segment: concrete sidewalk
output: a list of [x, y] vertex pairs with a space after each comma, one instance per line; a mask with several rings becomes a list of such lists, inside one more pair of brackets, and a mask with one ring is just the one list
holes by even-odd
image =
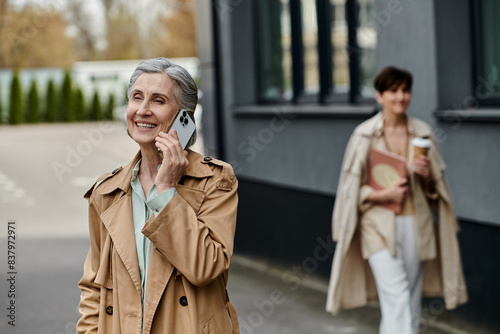
[[[295, 276], [289, 275], [288, 268], [277, 268], [262, 261], [256, 261], [242, 256], [234, 255], [230, 269], [228, 288], [229, 296], [237, 311], [240, 324], [241, 334], [288, 334], [292, 333], [303, 334], [349, 333], [360, 334], [377, 334], [380, 317], [378, 305], [372, 305], [361, 308], [341, 311], [337, 316], [330, 315], [325, 310], [327, 282], [313, 277], [303, 277], [299, 279]], [[441, 301], [428, 304], [432, 307], [423, 307], [422, 312], [420, 333], [429, 334], [482, 334], [499, 333], [498, 329], [486, 328], [457, 317], [450, 316], [442, 307]]]

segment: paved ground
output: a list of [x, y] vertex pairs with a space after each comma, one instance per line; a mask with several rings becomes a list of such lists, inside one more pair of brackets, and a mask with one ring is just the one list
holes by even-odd
[[[283, 283], [275, 269], [267, 268], [264, 273], [262, 264], [236, 256], [231, 267], [228, 291], [238, 313], [242, 334], [263, 334], [314, 333], [318, 334], [341, 333], [377, 334], [379, 314], [377, 308], [369, 307], [343, 312], [338, 316], [332, 317], [324, 311], [325, 293], [319, 288], [302, 287], [295, 289], [291, 286]], [[32, 334], [67, 334], [74, 333], [79, 314], [77, 308], [80, 291], [76, 285], [82, 274], [82, 267], [89, 245], [87, 237], [41, 238], [29, 238], [25, 239], [21, 237], [17, 239], [16, 312], [16, 327], [10, 326], [5, 312], [0, 312], [0, 332], [4, 334], [13, 333]], [[7, 288], [4, 283], [0, 292], [0, 302], [2, 311], [8, 307]], [[423, 333], [428, 334], [437, 334], [452, 333], [428, 327]], [[5, 258], [5, 239], [2, 237], [0, 257]], [[2, 268], [6, 267], [4, 260], [0, 262]], [[456, 333], [473, 333], [461, 331]]]
[[[84, 259], [88, 250], [87, 223], [87, 203], [81, 196], [92, 184], [98, 175], [128, 162], [139, 148], [126, 134], [121, 123], [85, 123], [8, 127], [0, 125], [0, 311], [0, 333], [45, 334], [74, 334], [76, 322], [79, 317], [77, 309], [79, 294], [77, 283], [81, 276]], [[380, 315], [377, 307], [369, 307], [346, 311], [333, 318], [324, 311], [326, 282], [320, 280], [306, 281], [306, 286], [296, 287], [282, 280], [283, 268], [235, 255], [231, 266], [228, 290], [239, 316], [242, 334], [319, 333], [345, 333], [376, 334]], [[453, 333], [496, 333], [500, 331], [477, 326], [443, 312], [430, 312], [428, 308], [422, 315], [426, 325], [422, 332], [426, 334]], [[12, 271], [8, 266], [7, 237], [9, 221], [15, 221], [16, 234], [14, 275], [8, 273]], [[16, 300], [15, 327], [8, 325], [10, 300]], [[15, 277], [15, 298], [9, 297], [11, 275]]]

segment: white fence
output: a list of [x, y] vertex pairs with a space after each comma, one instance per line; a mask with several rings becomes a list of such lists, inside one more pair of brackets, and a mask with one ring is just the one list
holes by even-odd
[[[116, 103], [120, 104], [125, 101], [126, 96], [126, 92], [131, 74], [141, 60], [124, 60], [122, 61], [102, 61], [80, 62], [75, 63], [70, 70], [72, 78], [73, 85], [80, 87], [87, 101], [90, 101], [95, 91], [98, 91], [101, 101], [106, 102], [110, 94], [114, 94]], [[64, 68], [36, 68], [34, 69], [19, 69], [19, 76], [23, 90], [23, 94], [27, 93], [32, 80], [36, 80], [40, 97], [43, 102], [45, 95], [48, 83], [51, 78], [56, 86], [60, 86], [64, 76]], [[3, 110], [8, 108], [9, 93], [13, 69], [0, 69], [0, 91]], [[198, 76], [198, 66], [199, 62], [198, 58], [193, 57], [191, 58], [175, 58], [171, 60], [187, 69], [191, 76], [196, 79]]]

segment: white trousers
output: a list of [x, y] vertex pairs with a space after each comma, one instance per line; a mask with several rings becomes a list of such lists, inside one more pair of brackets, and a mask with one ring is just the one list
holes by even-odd
[[370, 255], [368, 260], [374, 276], [378, 294], [381, 311], [380, 334], [417, 334], [419, 326], [423, 277], [423, 265], [419, 260], [416, 222], [413, 216], [396, 216], [396, 257], [392, 256], [387, 248]]

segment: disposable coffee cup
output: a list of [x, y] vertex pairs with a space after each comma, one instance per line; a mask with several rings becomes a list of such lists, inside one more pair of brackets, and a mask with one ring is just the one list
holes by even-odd
[[425, 155], [426, 157], [431, 146], [431, 140], [426, 138], [415, 137], [417, 138], [413, 138], [411, 142], [413, 150], [413, 160], [417, 159], [420, 155]]

